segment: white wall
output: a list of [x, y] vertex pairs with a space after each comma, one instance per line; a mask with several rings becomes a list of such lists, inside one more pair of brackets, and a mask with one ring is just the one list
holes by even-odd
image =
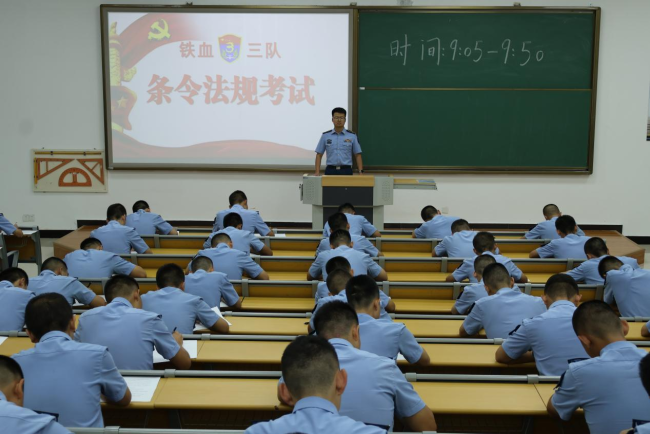
[[[73, 229], [77, 219], [101, 219], [108, 204], [119, 201], [129, 207], [137, 199], [144, 198], [167, 219], [212, 219], [216, 211], [226, 206], [228, 193], [239, 188], [247, 192], [251, 206], [261, 210], [265, 219], [279, 221], [310, 221], [310, 207], [300, 204], [298, 188], [301, 178], [299, 174], [209, 172], [111, 171], [108, 180], [109, 194], [32, 194], [32, 168], [29, 155], [32, 148], [102, 149], [104, 145], [99, 10], [102, 0], [0, 0], [0, 177], [0, 210], [14, 221], [20, 221], [23, 214], [36, 214], [36, 223], [45, 229]], [[623, 224], [626, 235], [650, 235], [650, 203], [644, 193], [649, 181], [650, 144], [645, 141], [650, 75], [650, 28], [647, 24], [650, 8], [649, 0], [551, 1], [538, 0], [535, 4], [522, 1], [523, 6], [601, 6], [602, 12], [594, 172], [592, 176], [488, 175], [435, 175], [440, 191], [395, 191], [395, 205], [386, 210], [386, 222], [418, 222], [420, 208], [426, 203], [449, 207], [450, 213], [477, 222], [513, 223], [536, 222], [541, 218], [541, 206], [553, 201], [583, 224]], [[512, 5], [512, 1], [416, 1], [413, 5]], [[339, 1], [287, 1], [282, 3], [263, 0], [232, 2], [236, 4], [347, 4]], [[358, 1], [358, 5], [397, 5], [396, 1]], [[183, 3], [157, 0], [123, 1], [138, 4]], [[328, 127], [330, 119], [323, 119], [323, 129]], [[194, 4], [216, 4], [195, 0]]]

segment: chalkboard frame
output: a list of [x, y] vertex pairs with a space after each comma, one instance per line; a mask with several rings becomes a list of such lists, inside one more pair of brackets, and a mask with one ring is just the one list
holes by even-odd
[[513, 173], [536, 174], [565, 174], [588, 175], [593, 174], [596, 108], [601, 7], [522, 7], [518, 6], [508, 7], [472, 6], [450, 7], [445, 6], [413, 7], [387, 6], [388, 7], [365, 6], [355, 8], [354, 15], [354, 27], [353, 44], [356, 49], [353, 64], [354, 71], [352, 80], [353, 90], [353, 111], [356, 115], [352, 124], [354, 131], [358, 131], [359, 117], [359, 88], [358, 84], [359, 70], [359, 49], [360, 15], [367, 13], [390, 13], [415, 14], [430, 13], [434, 14], [447, 13], [487, 13], [528, 13], [535, 14], [578, 13], [582, 14], [589, 13], [594, 15], [594, 29], [592, 45], [592, 70], [591, 87], [592, 95], [591, 99], [587, 163], [587, 167], [546, 167], [542, 166], [530, 167], [501, 166], [483, 167], [461, 166], [373, 166], [363, 165], [368, 172], [379, 173], [428, 173], [465, 174], [498, 174]]

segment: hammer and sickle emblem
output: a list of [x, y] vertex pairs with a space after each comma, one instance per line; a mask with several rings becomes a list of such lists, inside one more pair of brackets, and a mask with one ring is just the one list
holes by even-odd
[[[155, 39], [156, 40], [161, 40], [164, 38], [170, 39], [169, 28], [168, 24], [165, 19], [161, 19], [155, 22], [151, 25], [151, 29], [157, 32], [149, 32], [148, 37], [149, 40]], [[161, 27], [160, 23], [161, 21], [164, 27]]]

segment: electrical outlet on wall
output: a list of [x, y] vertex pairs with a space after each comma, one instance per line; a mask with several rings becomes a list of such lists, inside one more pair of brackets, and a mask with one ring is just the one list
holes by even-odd
[[444, 214], [449, 214], [449, 208], [447, 206], [443, 206], [441, 209], [441, 213]]
[[33, 214], [24, 214], [22, 217], [22, 222], [35, 222], [35, 215]]

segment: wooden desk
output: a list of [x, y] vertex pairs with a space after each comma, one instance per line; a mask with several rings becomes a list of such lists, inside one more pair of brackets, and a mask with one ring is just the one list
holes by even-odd
[[269, 312], [299, 312], [301, 313], [310, 312], [314, 309], [315, 302], [313, 297], [305, 298], [285, 298], [263, 297], [245, 297], [242, 302], [242, 310], [246, 311]]
[[307, 334], [307, 326], [308, 318], [284, 318], [262, 317], [232, 317], [230, 316], [225, 318], [233, 325], [230, 328], [230, 334], [241, 335], [273, 335], [294, 336]]
[[26, 337], [8, 337], [0, 346], [0, 355], [6, 356], [10, 357], [24, 350], [30, 349], [34, 347], [34, 344]]
[[[529, 363], [513, 365], [507, 365], [496, 362], [495, 354], [500, 345], [474, 344], [422, 344], [422, 346], [427, 352], [431, 358], [430, 366], [443, 367], [491, 368], [503, 369], [515, 367], [534, 369], [536, 368], [535, 363]], [[406, 365], [407, 361], [398, 361], [398, 365]]]
[[[546, 406], [548, 402], [554, 393], [555, 391], [556, 384], [550, 383], [544, 383], [542, 384], [536, 384], [534, 385], [538, 392], [543, 403]], [[580, 414], [584, 414], [584, 410], [582, 408], [578, 408], [575, 413]]]
[[155, 404], [165, 386], [168, 379], [161, 378], [158, 384], [151, 401], [147, 402], [134, 402], [130, 403], [127, 407], [120, 407], [112, 404], [108, 404], [103, 402], [101, 404], [103, 410], [114, 410], [118, 411], [131, 410], [152, 410], [155, 408]]
[[396, 313], [417, 313], [440, 314], [450, 314], [455, 302], [454, 300], [421, 299], [393, 299], [396, 306]]
[[[448, 338], [459, 337], [459, 329], [463, 322], [463, 320], [432, 320], [410, 319], [406, 319], [404, 320], [396, 320], [396, 322], [404, 323], [406, 326], [416, 338]], [[486, 337], [484, 330], [481, 330], [479, 337]]]
[[627, 340], [639, 341], [642, 340], [650, 340], [648, 338], [641, 336], [641, 328], [647, 323], [643, 322], [629, 322], [629, 331], [626, 337]]
[[279, 370], [281, 358], [284, 351], [290, 342], [276, 341], [206, 341], [206, 345], [204, 345], [198, 355], [197, 362], [210, 363], [230, 364], [235, 363], [277, 365]]

